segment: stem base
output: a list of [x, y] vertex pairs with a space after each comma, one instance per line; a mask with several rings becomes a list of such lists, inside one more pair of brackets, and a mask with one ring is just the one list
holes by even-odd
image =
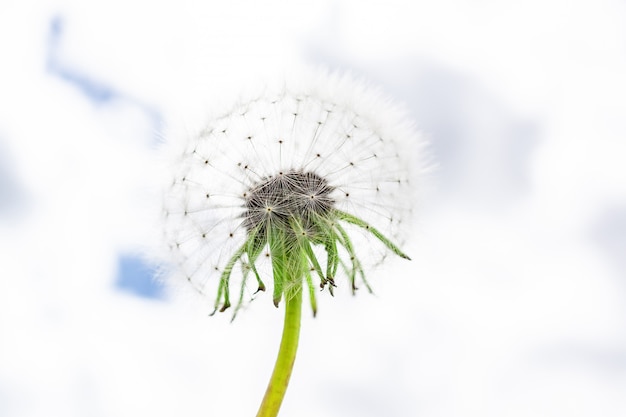
[[281, 406], [289, 381], [295, 360], [298, 344], [300, 330], [302, 299], [302, 285], [300, 282], [290, 297], [285, 296], [285, 316], [282, 337], [278, 354], [273, 372], [264, 397], [256, 417], [276, 417]]

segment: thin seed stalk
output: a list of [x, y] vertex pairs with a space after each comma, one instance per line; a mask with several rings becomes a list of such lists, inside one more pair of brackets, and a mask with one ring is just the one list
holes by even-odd
[[300, 330], [302, 298], [302, 283], [300, 279], [290, 295], [285, 297], [285, 314], [283, 332], [279, 350], [274, 369], [261, 405], [257, 413], [257, 417], [276, 417], [278, 413], [287, 389], [289, 381], [295, 360], [298, 344]]

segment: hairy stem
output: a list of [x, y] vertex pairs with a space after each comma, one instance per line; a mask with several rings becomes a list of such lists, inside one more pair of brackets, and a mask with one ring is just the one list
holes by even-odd
[[279, 350], [274, 369], [261, 405], [256, 417], [273, 417], [277, 416], [279, 410], [286, 392], [296, 356], [300, 330], [302, 297], [302, 284], [300, 280], [297, 286], [289, 296], [285, 296], [286, 305], [283, 332]]

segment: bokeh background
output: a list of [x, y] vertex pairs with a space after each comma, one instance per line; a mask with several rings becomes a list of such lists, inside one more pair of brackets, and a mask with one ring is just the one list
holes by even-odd
[[272, 307], [269, 296], [260, 296], [230, 325], [228, 315], [209, 318], [179, 304], [151, 278], [155, 267], [141, 253], [153, 234], [155, 150], [170, 121], [194, 117], [250, 81], [303, 66], [320, 66], [364, 77], [404, 104], [428, 138], [437, 169], [427, 177], [410, 247], [412, 262], [393, 261], [370, 278], [377, 294], [352, 297], [341, 289], [333, 300], [323, 297], [317, 319], [305, 315], [298, 360], [281, 416], [482, 416], [626, 416], [626, 1], [567, 1], [327, 1], [33, 1], [3, 0], [0, 4], [0, 415], [5, 417], [66, 416], [249, 416], [255, 413], [274, 362], [283, 314]]

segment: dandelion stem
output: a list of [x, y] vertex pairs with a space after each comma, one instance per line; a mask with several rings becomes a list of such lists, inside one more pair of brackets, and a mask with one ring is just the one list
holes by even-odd
[[302, 283], [300, 279], [290, 295], [285, 297], [286, 305], [283, 332], [279, 350], [274, 369], [261, 405], [256, 417], [276, 417], [285, 395], [295, 360], [298, 344], [300, 329], [302, 297]]

